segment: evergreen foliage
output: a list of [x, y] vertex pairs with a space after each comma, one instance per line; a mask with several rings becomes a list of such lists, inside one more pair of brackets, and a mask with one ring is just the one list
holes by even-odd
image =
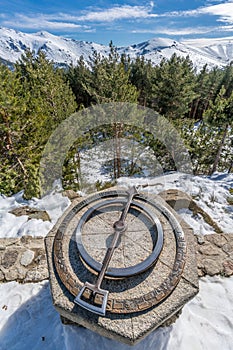
[[[209, 71], [206, 65], [201, 71], [196, 72], [189, 57], [184, 58], [174, 55], [168, 60], [163, 59], [156, 67], [142, 57], [132, 60], [124, 55], [120, 56], [111, 41], [109, 57], [103, 57], [96, 53], [85, 63], [82, 56], [75, 66], [71, 66], [66, 70], [55, 68], [53, 62], [49, 62], [41, 51], [37, 54], [28, 50], [11, 70], [2, 64], [0, 66], [0, 192], [9, 195], [24, 189], [24, 197], [38, 196], [40, 192], [38, 173], [42, 152], [53, 130], [75, 111], [92, 105], [113, 102], [128, 102], [152, 108], [171, 121], [179, 131], [190, 153], [195, 173], [211, 174], [217, 170], [232, 171], [233, 161], [232, 155], [233, 141], [233, 68], [231, 64], [224, 68], [215, 68]], [[176, 169], [171, 156], [162, 143], [154, 139], [150, 133], [118, 123], [109, 125], [104, 125], [96, 130], [90, 130], [74, 143], [67, 155], [63, 168], [63, 186], [67, 188], [80, 189], [80, 152], [86, 148], [91, 148], [94, 144], [112, 139], [114, 142], [115, 154], [111, 164], [114, 178], [127, 174], [132, 175], [141, 171], [134, 158], [131, 162], [122, 159], [122, 148], [121, 139], [125, 138], [144, 147], [148, 147], [154, 152], [164, 171]], [[173, 135], [166, 135], [172, 139]]]
[[188, 58], [177, 57], [174, 53], [169, 60], [162, 59], [159, 66], [155, 67], [155, 74], [153, 78], [154, 82], [153, 87], [153, 106], [156, 111], [168, 118], [173, 119], [178, 119], [184, 117], [188, 112], [192, 102], [196, 96], [195, 91], [195, 76], [192, 61]]
[[91, 96], [89, 93], [87, 88], [91, 81], [91, 72], [90, 70], [85, 63], [83, 57], [81, 56], [76, 65], [76, 66], [72, 65], [70, 66], [66, 75], [67, 79], [72, 90], [75, 96], [77, 104], [79, 108], [86, 107], [90, 106], [93, 101]]
[[72, 91], [65, 80], [63, 72], [54, 68], [53, 63], [48, 61], [41, 51], [36, 57], [32, 52], [28, 51], [16, 65], [14, 71], [7, 71], [5, 67], [1, 67], [1, 84], [3, 88], [1, 91], [1, 107], [0, 111], [2, 140], [1, 145], [1, 176], [9, 181], [1, 181], [1, 193], [12, 194], [24, 188], [24, 197], [28, 198], [40, 195], [40, 187], [38, 175], [40, 158], [44, 147], [51, 133], [61, 121], [75, 111], [76, 105]]
[[[209, 109], [206, 111], [204, 115], [208, 124], [213, 127], [217, 129], [216, 142], [216, 152], [213, 159], [213, 164], [209, 172], [210, 174], [214, 173], [217, 169], [218, 165], [220, 161], [221, 155], [223, 152], [230, 133], [232, 133], [233, 121], [233, 87], [226, 84], [226, 87], [223, 85], [219, 93], [214, 101], [210, 103]], [[233, 155], [229, 154], [230, 162]]]
[[143, 106], [148, 107], [152, 107], [153, 95], [153, 81], [152, 79], [154, 75], [154, 68], [152, 65], [151, 61], [146, 61], [143, 56], [141, 57], [137, 57], [136, 60], [131, 63], [130, 81], [137, 89], [139, 93], [138, 99], [138, 103]]

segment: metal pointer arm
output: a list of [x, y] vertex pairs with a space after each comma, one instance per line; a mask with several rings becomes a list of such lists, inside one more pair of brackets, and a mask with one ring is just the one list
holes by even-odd
[[122, 234], [125, 230], [126, 229], [125, 222], [133, 197], [138, 193], [135, 187], [131, 187], [128, 192], [129, 196], [127, 202], [121, 215], [119, 220], [114, 223], [113, 225], [114, 229], [115, 229], [113, 238], [110, 246], [107, 251], [103, 260], [102, 267], [97, 280], [96, 285], [100, 286], [104, 277], [106, 271], [108, 267], [117, 244], [120, 234]]
[[[108, 296], [108, 291], [100, 288], [105, 274], [108, 267], [114, 251], [117, 245], [119, 237], [126, 229], [125, 222], [133, 197], [138, 193], [135, 187], [131, 187], [128, 192], [128, 199], [123, 211], [120, 217], [120, 219], [113, 224], [114, 230], [114, 235], [110, 246], [107, 251], [103, 260], [102, 267], [98, 276], [97, 280], [95, 284], [93, 284], [86, 282], [81, 290], [75, 299], [74, 302], [87, 309], [88, 310], [101, 315], [105, 315], [106, 311]], [[83, 299], [83, 297], [85, 290], [89, 290], [92, 294], [93, 300], [97, 294], [102, 297], [101, 306], [91, 304]]]

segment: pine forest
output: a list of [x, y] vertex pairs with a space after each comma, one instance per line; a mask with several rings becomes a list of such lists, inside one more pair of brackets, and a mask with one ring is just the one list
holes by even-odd
[[[231, 64], [223, 68], [210, 69], [206, 66], [197, 72], [188, 56], [184, 58], [174, 55], [168, 60], [163, 59], [157, 66], [141, 57], [132, 60], [126, 55], [119, 56], [115, 47], [110, 42], [110, 53], [107, 58], [95, 53], [86, 63], [81, 57], [76, 65], [61, 68], [55, 66], [41, 51], [37, 54], [28, 50], [15, 65], [13, 70], [1, 63], [0, 68], [0, 193], [10, 195], [24, 190], [24, 198], [40, 197], [39, 169], [42, 152], [50, 136], [58, 125], [73, 113], [97, 104], [113, 102], [128, 102], [150, 108], [166, 118], [178, 131], [190, 155], [193, 173], [210, 175], [217, 171], [231, 172], [233, 167], [233, 65]], [[79, 154], [83, 148], [90, 148], [96, 143], [113, 138], [118, 139], [122, 137], [135, 140], [139, 146], [149, 147], [156, 156], [164, 172], [176, 170], [172, 157], [162, 143], [143, 130], [119, 124], [103, 126], [96, 130], [91, 130], [74, 142], [67, 155], [63, 167], [62, 184], [64, 189], [79, 190]], [[130, 176], [139, 175], [141, 170], [134, 161], [124, 162], [116, 143], [116, 155], [112, 161], [106, 162], [106, 170], [111, 172], [113, 182], [122, 175]], [[106, 184], [98, 183], [100, 189]]]

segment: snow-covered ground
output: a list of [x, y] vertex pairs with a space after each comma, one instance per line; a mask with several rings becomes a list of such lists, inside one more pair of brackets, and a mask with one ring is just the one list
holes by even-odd
[[[233, 233], [233, 206], [229, 204], [229, 199], [233, 199], [233, 195], [230, 194], [229, 189], [233, 187], [233, 174], [217, 173], [210, 177], [208, 176], [194, 176], [189, 174], [172, 173], [147, 180], [143, 179], [135, 179], [121, 178], [118, 183], [126, 186], [134, 183], [137, 185], [143, 185], [148, 184], [148, 187], [143, 188], [149, 193], [152, 192], [157, 194], [166, 189], [176, 188], [177, 189], [185, 192], [192, 196], [199, 206], [207, 212], [213, 220], [217, 223], [224, 233]], [[186, 210], [180, 210], [179, 215], [193, 227], [195, 234], [204, 234], [213, 233], [213, 228], [206, 223], [200, 215], [193, 217], [192, 211]]]
[[[134, 349], [139, 350], [147, 349], [152, 350], [220, 350], [233, 350], [233, 277], [226, 278], [218, 277], [205, 277], [200, 280], [200, 293], [184, 307], [181, 315], [174, 325], [156, 330], [138, 344], [132, 347], [107, 339], [81, 327], [62, 325], [59, 316], [53, 307], [48, 282], [21, 285], [16, 282], [0, 284], [0, 350], [26, 350], [30, 349], [69, 350], [103, 350], [107, 349], [118, 350]], [[0, 196], [0, 237], [19, 237], [26, 234], [45, 236], [68, 205], [70, 201], [60, 193], [61, 188], [57, 188], [49, 195], [41, 199], [23, 200], [21, 192], [11, 197]], [[233, 233], [233, 206], [229, 204], [229, 197], [233, 198], [228, 189], [233, 188], [233, 174], [216, 174], [211, 177], [198, 177], [177, 173], [170, 174], [154, 178], [147, 181], [149, 186], [143, 189], [156, 193], [169, 188], [176, 188], [191, 194], [197, 202], [218, 224], [227, 233]], [[26, 216], [16, 217], [8, 212], [12, 209], [25, 204], [46, 210], [51, 218], [51, 222], [45, 222], [34, 219], [28, 221]], [[193, 218], [191, 212], [187, 210], [180, 213], [194, 229], [195, 233], [206, 234], [214, 231], [199, 217]], [[121, 178], [118, 185], [146, 184], [146, 180]]]

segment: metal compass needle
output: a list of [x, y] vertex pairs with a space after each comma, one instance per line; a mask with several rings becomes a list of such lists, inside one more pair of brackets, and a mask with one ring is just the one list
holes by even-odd
[[137, 191], [135, 187], [133, 187], [129, 189], [128, 193], [129, 195], [128, 200], [122, 213], [119, 220], [114, 223], [113, 225], [114, 229], [115, 229], [113, 238], [109, 248], [108, 249], [102, 263], [102, 268], [98, 276], [97, 283], [96, 281], [96, 286], [100, 287], [106, 271], [108, 267], [117, 244], [120, 234], [121, 234], [126, 230], [126, 226], [125, 221], [133, 198], [137, 193]]
[[[97, 280], [95, 284], [91, 284], [86, 282], [78, 295], [75, 299], [74, 302], [89, 310], [93, 312], [101, 315], [105, 315], [106, 311], [107, 301], [108, 295], [108, 291], [100, 288], [105, 275], [106, 271], [107, 270], [120, 236], [126, 229], [126, 225], [125, 223], [127, 215], [128, 214], [133, 197], [138, 193], [135, 187], [131, 187], [128, 191], [128, 199], [124, 208], [118, 221], [113, 224], [114, 231], [114, 235], [111, 243], [107, 251], [103, 260], [102, 267], [99, 273]], [[94, 300], [95, 296], [99, 296], [101, 300], [100, 306], [94, 305], [84, 300], [83, 295], [86, 290], [89, 290], [89, 294], [92, 293], [92, 299]]]

